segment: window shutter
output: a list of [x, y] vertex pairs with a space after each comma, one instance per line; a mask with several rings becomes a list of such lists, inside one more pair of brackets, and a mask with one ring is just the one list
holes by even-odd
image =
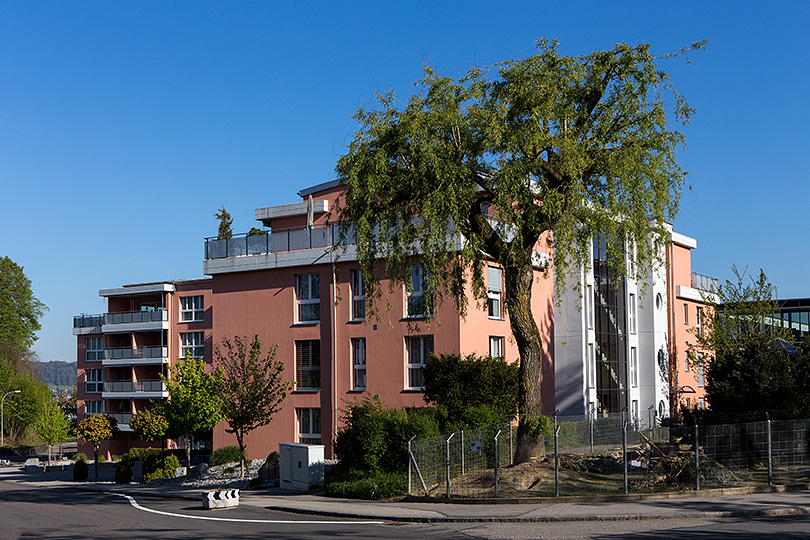
[[502, 270], [501, 268], [489, 266], [488, 269], [488, 290], [494, 292], [502, 292]]

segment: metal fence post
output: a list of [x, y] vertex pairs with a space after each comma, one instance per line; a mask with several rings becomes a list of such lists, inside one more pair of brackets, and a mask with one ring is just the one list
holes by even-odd
[[767, 420], [766, 422], [767, 444], [768, 473], [768, 485], [771, 486], [773, 485], [772, 452], [772, 440], [771, 421], [768, 413], [766, 413]]
[[510, 465], [514, 465], [514, 461], [513, 438], [513, 427], [511, 423], [509, 425], [509, 447]]
[[697, 419], [695, 419], [694, 432], [694, 440], [695, 462], [695, 488], [698, 492], [700, 488], [700, 477], [699, 454], [699, 430], [698, 426]]
[[628, 465], [627, 442], [627, 424], [626, 420], [623, 424], [622, 437], [623, 464], [623, 470], [624, 492], [626, 495], [629, 491], [628, 478]]
[[495, 446], [494, 450], [495, 462], [494, 476], [495, 480], [495, 490], [494, 494], [495, 498], [499, 498], [499, 457], [498, 438], [501, 433], [499, 429], [494, 438]]
[[462, 430], [461, 433], [461, 474], [463, 475], [465, 472], [465, 451], [464, 434], [464, 430]]
[[[555, 497], [559, 497], [559, 434], [560, 428], [558, 425], [555, 430], [554, 436], [555, 458]], [[555, 415], [555, 425], [556, 423], [556, 413]]]
[[452, 433], [446, 441], [446, 497], [450, 499], [450, 442], [453, 437], [456, 433]]
[[595, 407], [591, 407], [589, 410], [589, 431], [590, 449], [590, 453], [593, 454], [594, 452], [594, 431], [595, 411]]

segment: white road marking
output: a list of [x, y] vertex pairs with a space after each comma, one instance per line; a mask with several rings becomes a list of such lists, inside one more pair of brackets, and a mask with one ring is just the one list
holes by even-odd
[[126, 498], [134, 508], [143, 511], [166, 516], [209, 521], [233, 522], [250, 523], [285, 524], [311, 524], [358, 525], [382, 525], [386, 522], [380, 521], [336, 521], [322, 520], [318, 521], [310, 520], [274, 520], [252, 519], [242, 519], [199, 516], [187, 515], [161, 511], [147, 508], [142, 506], [138, 503], [130, 496], [124, 494], [112, 492], [105, 492], [105, 493]]

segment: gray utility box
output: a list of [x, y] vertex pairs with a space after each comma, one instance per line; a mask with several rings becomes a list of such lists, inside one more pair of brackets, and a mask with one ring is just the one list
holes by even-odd
[[324, 480], [324, 445], [312, 445], [292, 443], [279, 443], [279, 469], [280, 487], [304, 492], [314, 485], [323, 484]]

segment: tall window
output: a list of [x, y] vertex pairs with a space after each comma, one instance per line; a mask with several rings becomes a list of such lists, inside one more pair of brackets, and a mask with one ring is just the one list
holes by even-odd
[[321, 444], [321, 412], [320, 408], [296, 408], [296, 412], [298, 427], [298, 433], [297, 438], [299, 443], [304, 444]]
[[351, 341], [353, 370], [352, 377], [353, 389], [366, 389], [366, 338], [352, 338]]
[[495, 358], [504, 359], [504, 337], [496, 336], [489, 336], [489, 353], [490, 357]]
[[428, 297], [426, 291], [426, 279], [421, 265], [412, 265], [411, 270], [411, 282], [407, 292], [407, 316], [412, 317], [430, 315]]
[[320, 340], [304, 340], [295, 342], [296, 358], [296, 378], [298, 390], [320, 390], [321, 382], [321, 361]]
[[703, 307], [696, 307], [696, 327], [697, 337], [702, 337], [702, 333], [703, 311]]
[[685, 325], [688, 325], [689, 323], [688, 311], [689, 307], [686, 303], [683, 306], [683, 321]]
[[702, 359], [703, 361], [703, 355], [699, 353], [698, 356], [697, 379], [698, 387], [704, 387], [704, 371], [703, 364]]
[[103, 392], [104, 382], [104, 369], [85, 369], [86, 385], [86, 393], [99, 393]]
[[488, 266], [487, 284], [488, 288], [487, 298], [488, 318], [502, 319], [502, 269], [496, 267]]
[[180, 298], [181, 306], [181, 322], [204, 321], [204, 312], [203, 295], [196, 296], [182, 297]]
[[685, 351], [684, 354], [684, 363], [685, 371], [687, 372], [690, 370], [689, 365], [689, 355], [688, 351]]
[[320, 278], [319, 274], [305, 274], [296, 276], [296, 293], [298, 308], [298, 322], [320, 321]]
[[588, 329], [594, 329], [594, 294], [592, 285], [588, 285], [586, 288], [585, 299], [586, 320]]
[[352, 320], [361, 320], [365, 319], [365, 293], [362, 270], [352, 270], [351, 275], [352, 312]]
[[629, 294], [629, 304], [628, 309], [629, 329], [631, 334], [636, 334], [637, 330], [636, 303], [636, 294]]
[[86, 361], [101, 361], [104, 357], [104, 337], [88, 337], [85, 339]]
[[202, 358], [204, 354], [204, 336], [203, 332], [187, 332], [185, 333], [180, 333], [181, 343], [181, 357]]
[[632, 347], [630, 353], [630, 373], [631, 385], [634, 387], [638, 387], [638, 367], [637, 348]]
[[104, 401], [100, 400], [86, 400], [85, 403], [85, 412], [87, 416], [105, 413], [104, 406]]
[[434, 345], [432, 334], [425, 336], [412, 336], [406, 337], [407, 371], [407, 380], [408, 388], [413, 389], [422, 389], [424, 386], [424, 376], [423, 369], [427, 361], [429, 355], [433, 350]]

